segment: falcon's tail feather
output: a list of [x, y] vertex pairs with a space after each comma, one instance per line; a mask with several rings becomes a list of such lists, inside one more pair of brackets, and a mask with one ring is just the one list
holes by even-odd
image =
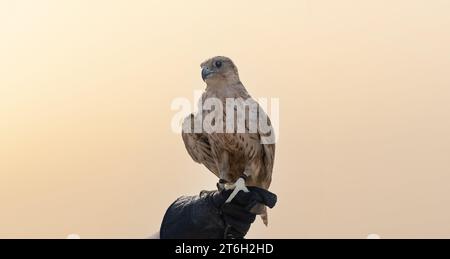
[[266, 227], [268, 226], [268, 216], [267, 207], [264, 206], [264, 210], [263, 214], [260, 215], [261, 218], [263, 222]]
[[268, 225], [268, 216], [267, 207], [265, 205], [261, 204], [256, 204], [251, 210], [251, 212], [255, 214], [260, 215], [261, 218], [263, 222], [267, 227]]

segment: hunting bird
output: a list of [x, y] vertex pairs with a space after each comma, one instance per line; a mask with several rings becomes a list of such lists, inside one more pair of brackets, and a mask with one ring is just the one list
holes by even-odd
[[[200, 100], [199, 104], [204, 104], [212, 99], [219, 100], [221, 105], [215, 105], [214, 109], [199, 109], [198, 114], [192, 114], [184, 119], [182, 137], [187, 150], [194, 161], [205, 166], [220, 179], [218, 185], [220, 189], [224, 188], [233, 191], [227, 202], [231, 202], [235, 195], [240, 191], [248, 192], [247, 186], [256, 186], [267, 190], [271, 184], [275, 153], [274, 133], [268, 117], [258, 104], [249, 94], [240, 80], [238, 70], [232, 60], [226, 57], [218, 56], [201, 63], [202, 77], [207, 86]], [[214, 113], [219, 116], [213, 118], [211, 125], [223, 129], [223, 131], [208, 131], [203, 128], [199, 132], [194, 123], [200, 121], [200, 126], [206, 126], [201, 123]], [[260, 215], [265, 225], [268, 225], [267, 207], [262, 205], [253, 207], [252, 211]], [[244, 100], [246, 104], [255, 104], [251, 110], [251, 107], [235, 105], [232, 110], [226, 109], [228, 100]], [[243, 131], [239, 129], [239, 122], [243, 122]], [[225, 128], [232, 122], [231, 131]], [[224, 121], [225, 126], [220, 126], [219, 121]], [[265, 117], [265, 126], [260, 122]], [[217, 108], [221, 106], [222, 110]]]

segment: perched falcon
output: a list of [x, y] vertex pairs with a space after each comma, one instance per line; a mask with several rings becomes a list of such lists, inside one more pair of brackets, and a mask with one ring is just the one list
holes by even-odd
[[[201, 64], [203, 79], [207, 85], [199, 103], [203, 104], [212, 99], [221, 101], [221, 105], [215, 105], [213, 109], [199, 109], [198, 114], [192, 114], [184, 119], [182, 137], [187, 150], [194, 161], [205, 166], [220, 179], [218, 188], [234, 189], [227, 202], [231, 201], [239, 191], [249, 192], [246, 186], [256, 186], [267, 190], [271, 183], [275, 152], [275, 143], [269, 141], [265, 143], [263, 139], [268, 137], [273, 139], [274, 133], [267, 115], [251, 97], [240, 80], [237, 68], [230, 58], [218, 56], [208, 60]], [[206, 131], [203, 123], [206, 118], [214, 112], [219, 112], [222, 118], [213, 120], [213, 125], [219, 125], [217, 120], [223, 120], [224, 127], [220, 126], [223, 131]], [[232, 111], [226, 109], [228, 100], [243, 100], [248, 104], [256, 104], [256, 109], [251, 112], [249, 107], [243, 109], [243, 117], [238, 115], [238, 105], [234, 106]], [[266, 226], [268, 224], [267, 211], [265, 206], [256, 206], [253, 210], [261, 216]], [[259, 122], [265, 115], [266, 121], [266, 129], [262, 131]], [[233, 120], [232, 131], [225, 130], [228, 122]], [[200, 121], [201, 131], [195, 128], [196, 121]], [[239, 122], [243, 122], [243, 130], [239, 131]], [[257, 127], [251, 130], [256, 123]], [[220, 111], [217, 106], [222, 106]]]

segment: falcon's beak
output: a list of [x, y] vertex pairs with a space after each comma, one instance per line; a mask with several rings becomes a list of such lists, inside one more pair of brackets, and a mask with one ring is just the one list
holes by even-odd
[[208, 77], [214, 73], [215, 72], [206, 67], [205, 66], [202, 70], [202, 78], [204, 82]]

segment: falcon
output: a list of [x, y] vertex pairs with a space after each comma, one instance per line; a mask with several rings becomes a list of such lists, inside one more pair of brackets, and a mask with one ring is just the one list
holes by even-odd
[[[220, 56], [209, 59], [201, 64], [202, 78], [206, 84], [206, 88], [199, 102], [199, 111], [195, 114], [190, 114], [183, 122], [182, 138], [189, 154], [195, 162], [202, 164], [219, 178], [218, 189], [234, 190], [226, 202], [231, 202], [239, 191], [249, 192], [247, 186], [254, 186], [268, 190], [271, 184], [275, 153], [275, 144], [273, 140], [274, 133], [267, 115], [250, 95], [240, 80], [238, 70], [230, 58]], [[267, 207], [260, 205], [254, 207], [252, 211], [260, 215], [265, 225], [268, 225]], [[218, 100], [213, 109], [203, 109], [202, 104], [206, 104], [210, 100]], [[205, 119], [213, 117], [210, 124], [205, 129]], [[228, 109], [230, 101], [235, 101], [232, 109]], [[265, 124], [260, 121], [265, 117]]]

